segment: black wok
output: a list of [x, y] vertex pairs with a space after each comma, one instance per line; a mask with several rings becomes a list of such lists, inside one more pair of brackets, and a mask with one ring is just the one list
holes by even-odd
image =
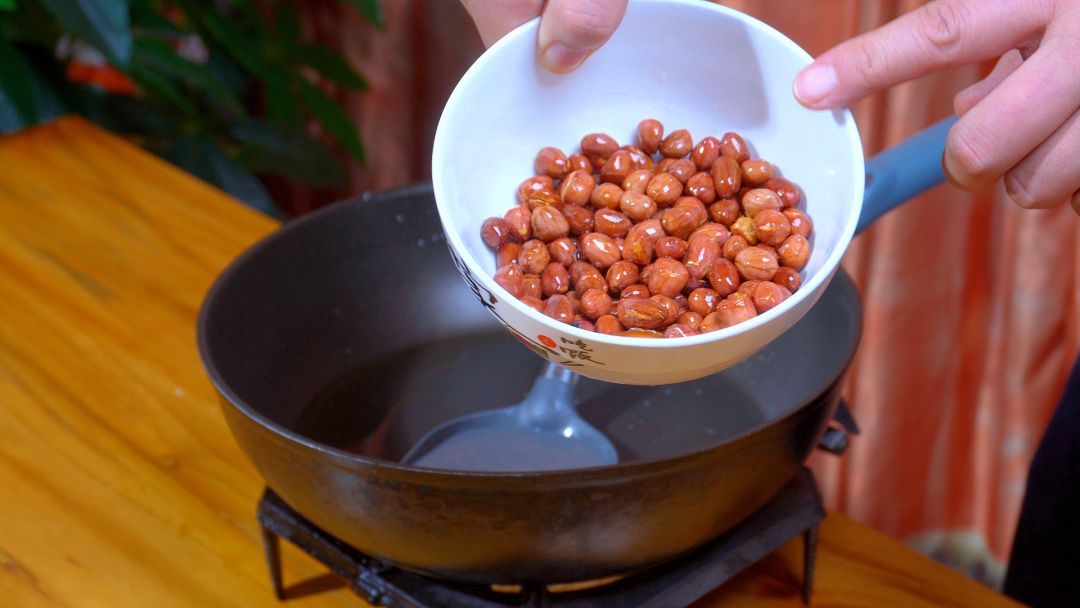
[[763, 504], [793, 476], [818, 441], [838, 403], [840, 381], [857, 345], [861, 322], [859, 302], [850, 280], [841, 272], [812, 311], [793, 328], [746, 362], [703, 380], [663, 387], [628, 387], [583, 380], [578, 412], [617, 444], [621, 464], [606, 467], [523, 474], [462, 473], [409, 467], [395, 463], [422, 434], [446, 419], [520, 401], [544, 361], [515, 341], [476, 301], [447, 254], [429, 186], [422, 186], [372, 196], [328, 208], [295, 221], [256, 245], [228, 268], [207, 296], [198, 322], [199, 347], [209, 376], [220, 393], [228, 425], [269, 486], [314, 523], [366, 553], [408, 569], [450, 579], [479, 582], [557, 582], [590, 579], [632, 571], [679, 555], [725, 532]]

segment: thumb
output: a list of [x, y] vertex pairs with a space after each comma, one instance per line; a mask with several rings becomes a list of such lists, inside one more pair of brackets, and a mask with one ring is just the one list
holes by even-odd
[[538, 51], [541, 63], [549, 70], [556, 73], [566, 73], [576, 68], [594, 51], [607, 41], [620, 23], [625, 12], [627, 0], [548, 0], [543, 11], [539, 31]]

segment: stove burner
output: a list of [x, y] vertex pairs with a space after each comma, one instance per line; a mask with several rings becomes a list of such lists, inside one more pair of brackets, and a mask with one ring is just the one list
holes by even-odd
[[811, 472], [804, 468], [772, 500], [737, 527], [688, 555], [606, 584], [578, 591], [554, 592], [543, 585], [525, 585], [518, 594], [500, 593], [484, 586], [459, 584], [430, 578], [387, 565], [367, 556], [318, 528], [290, 507], [269, 488], [259, 501], [258, 515], [273, 586], [278, 599], [284, 598], [278, 538], [285, 538], [327, 566], [331, 571], [349, 581], [352, 590], [370, 604], [390, 608], [503, 608], [512, 607], [585, 608], [600, 605], [610, 608], [654, 608], [689, 605], [798, 535], [804, 536], [803, 601], [808, 604], [811, 599], [818, 526], [826, 514]]

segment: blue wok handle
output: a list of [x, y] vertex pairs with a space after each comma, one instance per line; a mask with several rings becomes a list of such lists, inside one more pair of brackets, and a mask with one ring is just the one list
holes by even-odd
[[942, 182], [944, 178], [941, 162], [948, 130], [958, 119], [954, 115], [935, 124], [868, 160], [866, 166], [866, 185], [861, 215], [855, 233], [860, 232], [881, 216], [909, 199]]

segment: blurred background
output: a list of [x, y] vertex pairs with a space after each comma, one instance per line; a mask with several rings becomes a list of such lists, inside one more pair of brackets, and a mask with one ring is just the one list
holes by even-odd
[[[367, 190], [383, 189], [429, 179], [431, 144], [441, 108], [459, 77], [484, 49], [466, 12], [453, 0], [0, 0], [0, 132], [11, 133], [68, 113], [81, 114], [278, 218], [291, 218]], [[838, 509], [992, 585], [1000, 585], [1019, 510], [1028, 464], [1058, 399], [1080, 342], [1080, 232], [1068, 206], [1042, 211], [1022, 210], [1008, 202], [999, 189], [974, 196], [944, 185], [900, 208], [856, 240], [844, 263], [863, 293], [866, 323], [859, 353], [847, 381], [846, 397], [863, 430], [843, 458], [816, 457], [813, 463], [830, 508]], [[722, 2], [770, 23], [815, 55], [845, 39], [886, 22], [922, 3], [918, 0], [747, 0]], [[986, 65], [956, 69], [898, 87], [854, 107], [867, 154], [873, 154], [952, 112], [952, 96], [990, 70]]]

